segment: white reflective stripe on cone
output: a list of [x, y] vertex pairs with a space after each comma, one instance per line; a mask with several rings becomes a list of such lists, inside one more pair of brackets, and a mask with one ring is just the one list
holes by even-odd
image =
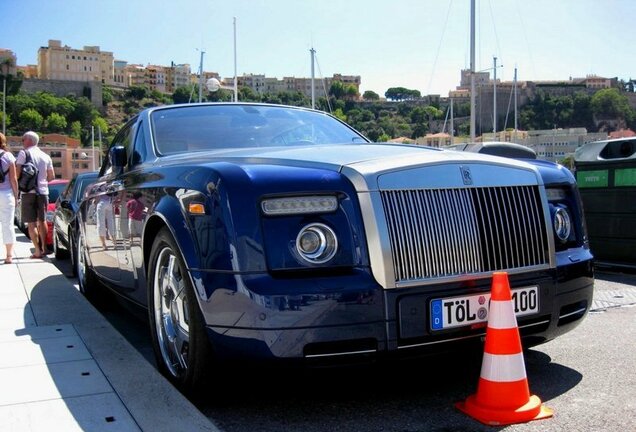
[[523, 353], [507, 355], [500, 355], [484, 353], [481, 371], [481, 378], [491, 381], [498, 382], [512, 382], [526, 379], [526, 374]]
[[512, 301], [503, 301], [491, 300], [489, 308], [488, 327], [498, 329], [508, 329], [517, 327], [516, 318], [514, 312], [514, 307]]

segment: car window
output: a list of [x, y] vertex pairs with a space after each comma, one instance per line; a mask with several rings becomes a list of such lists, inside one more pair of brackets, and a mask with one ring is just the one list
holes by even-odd
[[[116, 146], [123, 146], [126, 150], [126, 154], [130, 156], [132, 148], [132, 135], [135, 129], [135, 122], [131, 121], [124, 126], [115, 136], [109, 148]], [[104, 160], [104, 164], [101, 170], [100, 175], [107, 175], [111, 174], [112, 170], [112, 162], [108, 155]]]
[[61, 195], [61, 199], [64, 200], [69, 200], [73, 193], [74, 187], [75, 186], [77, 177], [73, 177], [64, 190]]
[[79, 202], [80, 201], [81, 201], [88, 186], [93, 183], [96, 179], [96, 177], [89, 177], [87, 178], [83, 178], [79, 183], [76, 189], [77, 191], [76, 195], [75, 196], [75, 201]]
[[184, 106], [154, 111], [151, 117], [152, 133], [158, 153], [162, 155], [216, 149], [251, 147], [266, 147], [300, 145], [345, 144], [368, 142], [365, 138], [347, 125], [324, 113], [291, 107], [258, 105], [206, 105], [192, 107]]
[[136, 165], [144, 161], [147, 157], [146, 142], [143, 128], [141, 121], [137, 128], [136, 137], [134, 141], [134, 149], [132, 153], [131, 163], [131, 167]]

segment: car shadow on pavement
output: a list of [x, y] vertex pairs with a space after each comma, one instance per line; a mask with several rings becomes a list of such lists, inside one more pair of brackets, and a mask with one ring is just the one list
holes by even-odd
[[[15, 368], [15, 379], [20, 386], [15, 396], [16, 403], [29, 414], [20, 414], [36, 424], [53, 424], [60, 430], [102, 430], [109, 427], [118, 430], [138, 430], [135, 422], [118, 397], [102, 369], [95, 360], [84, 337], [89, 334], [89, 340], [99, 331], [107, 332], [100, 314], [84, 302], [87, 300], [77, 293], [62, 274], [36, 274], [44, 266], [33, 267], [33, 274], [29, 274], [28, 262], [20, 263], [22, 277], [25, 281], [25, 287], [33, 286], [29, 294], [29, 301], [24, 310], [24, 322], [36, 324], [15, 330], [15, 334], [20, 340], [19, 348], [21, 352], [20, 367]], [[34, 283], [38, 276], [45, 276]]]
[[[266, 369], [245, 367], [224, 371], [215, 382], [218, 396], [193, 402], [205, 415], [214, 419], [221, 429], [227, 432], [245, 431], [245, 425], [258, 425], [259, 431], [272, 431], [283, 430], [308, 432], [322, 430], [358, 431], [383, 430], [487, 431], [498, 430], [490, 426], [484, 426], [455, 409], [454, 404], [476, 392], [481, 366], [482, 353], [450, 354], [415, 360], [388, 361], [373, 365], [328, 369], [276, 368]], [[567, 392], [581, 381], [582, 375], [575, 370], [552, 362], [550, 357], [540, 351], [528, 350], [525, 358], [530, 390], [545, 402]], [[237, 382], [249, 382], [249, 391]]]

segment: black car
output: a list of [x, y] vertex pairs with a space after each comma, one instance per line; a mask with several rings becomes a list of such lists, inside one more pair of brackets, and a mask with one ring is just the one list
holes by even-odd
[[431, 354], [466, 345], [479, 349], [485, 331], [493, 272], [507, 271], [524, 347], [542, 343], [569, 331], [583, 320], [593, 301], [593, 269], [576, 182], [569, 170], [542, 160], [527, 161], [407, 145], [372, 143], [345, 123], [323, 112], [279, 105], [234, 103], [226, 104], [193, 104], [147, 108], [128, 122], [114, 137], [98, 180], [89, 189], [79, 208], [78, 271], [80, 290], [88, 296], [100, 297], [102, 285], [147, 309], [158, 367], [181, 388], [207, 387], [204, 378], [219, 373], [217, 359], [308, 363]]
[[69, 182], [67, 186], [57, 198], [53, 220], [53, 249], [56, 259], [63, 259], [70, 255], [72, 264], [72, 269], [74, 276], [76, 273], [75, 256], [77, 256], [76, 251], [76, 243], [78, 226], [77, 219], [77, 212], [81, 200], [88, 185], [94, 182], [98, 176], [98, 172], [88, 172], [78, 174]]
[[471, 143], [453, 144], [444, 148], [448, 150], [453, 150], [471, 152], [496, 156], [513, 158], [518, 159], [538, 159], [535, 151], [529, 147], [520, 144], [509, 142], [479, 142], [477, 143]]

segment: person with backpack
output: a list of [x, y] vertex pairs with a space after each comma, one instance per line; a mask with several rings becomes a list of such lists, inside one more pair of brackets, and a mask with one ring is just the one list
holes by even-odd
[[28, 232], [35, 249], [31, 259], [39, 259], [50, 253], [47, 249], [46, 241], [48, 228], [45, 217], [48, 204], [48, 182], [55, 178], [52, 161], [49, 155], [44, 152], [38, 147], [39, 137], [36, 132], [30, 131], [22, 136], [23, 148], [18, 154], [16, 162], [18, 179], [18, 187], [21, 192], [21, 204], [22, 220], [28, 223]]
[[15, 158], [8, 148], [6, 138], [4, 134], [0, 133], [0, 225], [2, 229], [2, 239], [5, 245], [6, 251], [5, 264], [12, 264], [13, 254], [13, 247], [16, 239], [14, 227], [13, 225], [18, 196], [18, 191]]

